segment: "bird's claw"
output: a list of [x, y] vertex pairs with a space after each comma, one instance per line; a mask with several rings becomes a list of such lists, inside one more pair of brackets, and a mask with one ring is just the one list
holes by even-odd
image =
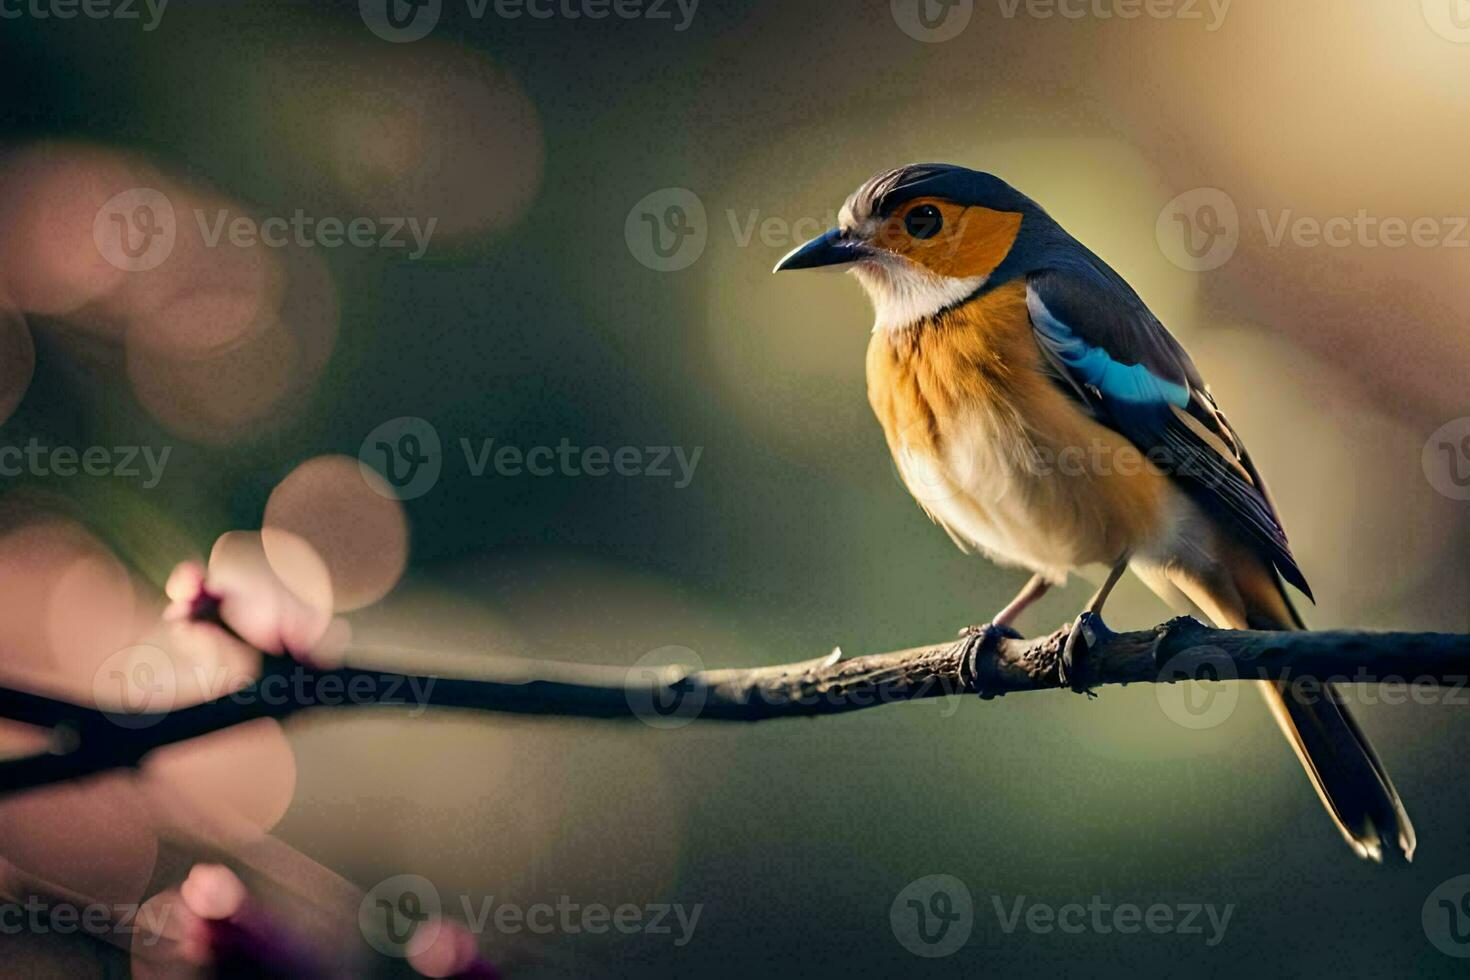
[[[959, 647], [965, 666], [962, 670], [962, 674], [967, 675], [974, 683], [978, 678], [978, 667], [981, 656], [991, 645], [1003, 639], [1023, 639], [1022, 634], [1009, 626], [991, 623], [986, 623], [967, 626], [958, 631]], [[978, 695], [983, 699], [992, 699], [995, 695], [981, 690]]]
[[986, 623], [966, 626], [960, 629], [957, 635], [966, 639], [979, 638], [983, 639], [986, 635], [991, 633], [998, 634], [1001, 638], [1018, 639], [1023, 638], [1022, 634], [1010, 627], [1005, 625], [992, 623]]
[[1087, 659], [1091, 652], [1101, 645], [1109, 637], [1114, 635], [1099, 615], [1090, 611], [1084, 611], [1075, 620], [1067, 636], [1058, 660], [1058, 673], [1060, 681], [1074, 692], [1095, 696], [1087, 684]]
[[1023, 635], [1008, 625], [986, 623], [967, 626], [958, 631], [961, 647], [969, 654], [977, 654], [991, 644], [1003, 639], [1022, 639]]

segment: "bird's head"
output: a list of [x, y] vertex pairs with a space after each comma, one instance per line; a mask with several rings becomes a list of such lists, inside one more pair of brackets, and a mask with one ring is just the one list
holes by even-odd
[[916, 164], [878, 174], [856, 190], [840, 210], [838, 227], [798, 247], [777, 264], [774, 271], [844, 266], [859, 278], [875, 308], [875, 329], [902, 330], [960, 304], [980, 291], [1016, 254], [1026, 224], [1049, 222], [1036, 204], [995, 176], [950, 165]]

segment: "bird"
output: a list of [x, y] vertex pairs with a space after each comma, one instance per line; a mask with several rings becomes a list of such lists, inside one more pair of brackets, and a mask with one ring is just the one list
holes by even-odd
[[[1173, 607], [1204, 615], [1222, 629], [1305, 630], [1286, 584], [1314, 601], [1266, 483], [1187, 352], [1120, 274], [1055, 221], [1040, 205], [996, 175], [947, 164], [910, 164], [873, 175], [845, 200], [833, 228], [789, 252], [772, 271], [843, 267], [860, 282], [875, 312], [866, 359], [867, 394], [905, 487], [960, 548], [1033, 575], [987, 627], [1011, 632], [1019, 615], [1075, 571], [1104, 566], [1105, 582], [1074, 623], [1062, 661], [1075, 675], [1087, 624], [1100, 624], [1104, 603], [1128, 569]], [[1358, 856], [1378, 863], [1411, 861], [1417, 838], [1401, 799], [1376, 752], [1330, 683], [1315, 689], [1269, 678], [1255, 682], [1338, 830]]]

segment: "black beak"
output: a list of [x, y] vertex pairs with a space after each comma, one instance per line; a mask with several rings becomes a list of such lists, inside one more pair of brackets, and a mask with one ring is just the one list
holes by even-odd
[[863, 243], [846, 238], [839, 229], [833, 229], [805, 243], [788, 254], [774, 267], [773, 272], [836, 266], [855, 262], [872, 254], [871, 250]]

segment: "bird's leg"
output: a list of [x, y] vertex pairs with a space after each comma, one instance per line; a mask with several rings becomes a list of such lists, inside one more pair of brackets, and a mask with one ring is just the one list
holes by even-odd
[[992, 618], [989, 623], [968, 626], [959, 631], [961, 645], [969, 656], [983, 649], [987, 640], [1003, 637], [1018, 639], [1022, 636], [1012, 625], [1027, 608], [1047, 593], [1051, 584], [1038, 572], [1022, 588], [1006, 607]]
[[1072, 625], [1058, 662], [1059, 679], [1077, 693], [1088, 693], [1083, 679], [1083, 662], [1090, 647], [1111, 632], [1101, 618], [1101, 611], [1111, 592], [1127, 569], [1130, 556], [1125, 553], [1114, 565], [1104, 583]]
[[1035, 602], [1044, 596], [1050, 588], [1050, 584], [1041, 573], [1036, 573], [1003, 610], [992, 618], [990, 625], [1007, 628], [1013, 628], [1013, 623]]

